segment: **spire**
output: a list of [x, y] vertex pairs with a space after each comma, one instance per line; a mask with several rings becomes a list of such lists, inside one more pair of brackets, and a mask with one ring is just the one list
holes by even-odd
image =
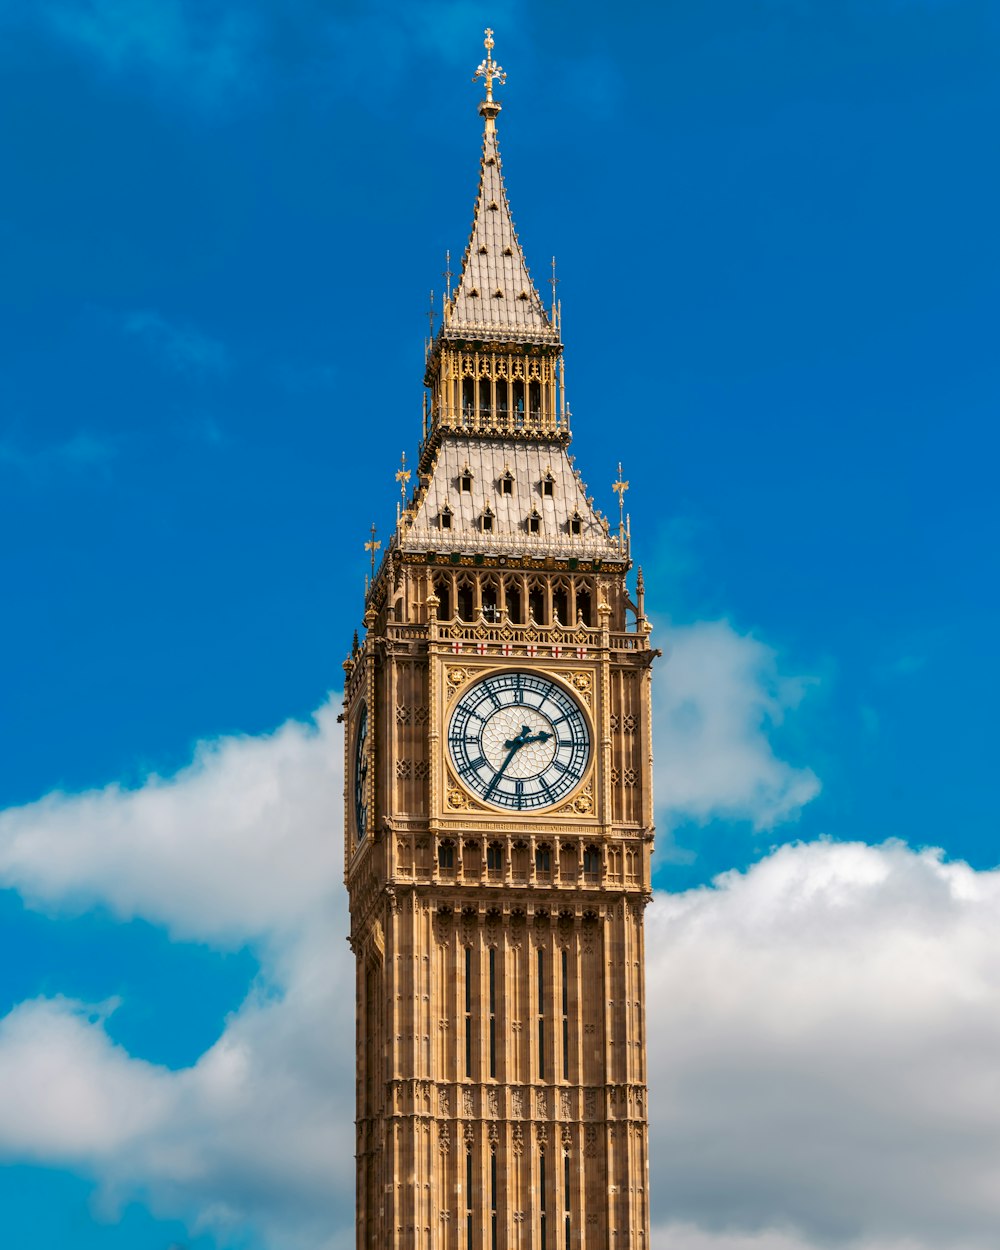
[[493, 97], [493, 82], [504, 83], [507, 73], [493, 59], [493, 31], [487, 28], [484, 44], [488, 54], [474, 74], [485, 82], [485, 96], [477, 108], [485, 123], [478, 192], [471, 234], [453, 299], [446, 306], [444, 333], [449, 337], [489, 335], [557, 343], [558, 335], [531, 280], [514, 227], [502, 175], [495, 122], [502, 105]]

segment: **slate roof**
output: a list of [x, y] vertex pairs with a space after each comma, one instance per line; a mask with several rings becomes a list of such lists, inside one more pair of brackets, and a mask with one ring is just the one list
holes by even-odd
[[[606, 523], [587, 500], [586, 490], [563, 447], [542, 441], [452, 437], [444, 436], [426, 488], [421, 493], [411, 524], [402, 523], [397, 534], [400, 548], [411, 551], [467, 551], [484, 553], [617, 560], [624, 558], [616, 536], [610, 536]], [[507, 472], [512, 476], [512, 494], [504, 494], [499, 483]], [[482, 518], [487, 506], [494, 516], [492, 529], [483, 531]], [[461, 479], [468, 469], [472, 475], [472, 491], [462, 491]], [[538, 534], [530, 533], [528, 519], [534, 510], [539, 518]], [[440, 517], [447, 506], [451, 516], [450, 528], [442, 528]], [[544, 494], [541, 484], [548, 474], [552, 480], [552, 495]], [[575, 515], [580, 519], [580, 535], [573, 535], [571, 522]]]
[[495, 104], [487, 109], [477, 197], [470, 239], [464, 256], [458, 284], [446, 313], [443, 330], [446, 337], [460, 337], [464, 332], [478, 337], [496, 334], [558, 343], [558, 335], [532, 282], [513, 223], [502, 174], [494, 116], [500, 105]]

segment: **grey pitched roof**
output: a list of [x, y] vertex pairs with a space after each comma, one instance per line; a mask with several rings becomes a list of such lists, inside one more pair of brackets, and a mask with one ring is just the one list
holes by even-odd
[[[617, 560], [624, 558], [616, 536], [610, 536], [606, 521], [597, 514], [586, 495], [586, 490], [563, 447], [542, 441], [443, 437], [428, 483], [398, 530], [398, 542], [404, 551], [470, 551], [484, 553]], [[492, 528], [484, 531], [481, 518], [488, 507], [493, 517]], [[538, 518], [538, 533], [532, 533], [527, 520], [534, 512]], [[512, 493], [504, 494], [500, 481], [509, 473]], [[462, 490], [461, 478], [471, 472], [471, 491]], [[451, 525], [442, 529], [441, 514], [447, 510]], [[542, 481], [551, 478], [551, 494], [544, 493]], [[580, 534], [573, 534], [572, 519], [579, 518]]]
[[514, 228], [501, 169], [493, 111], [487, 111], [478, 190], [471, 235], [463, 260], [459, 281], [445, 316], [445, 334], [460, 334], [464, 331], [480, 337], [485, 333], [506, 334], [558, 342], [558, 335], [533, 284]]

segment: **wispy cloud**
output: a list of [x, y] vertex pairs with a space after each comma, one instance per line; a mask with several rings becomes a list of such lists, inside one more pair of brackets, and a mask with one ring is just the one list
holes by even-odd
[[58, 38], [93, 59], [107, 71], [116, 74], [133, 73], [160, 87], [169, 87], [174, 94], [201, 104], [218, 105], [243, 89], [251, 72], [251, 54], [258, 38], [251, 8], [242, 4], [205, 4], [195, 0], [44, 0], [32, 13]]
[[189, 325], [180, 325], [171, 322], [155, 311], [139, 310], [127, 314], [121, 323], [124, 332], [142, 343], [172, 371], [201, 380], [222, 378], [229, 373], [231, 363], [229, 354], [224, 344]]
[[31, 446], [11, 434], [0, 436], [0, 464], [28, 478], [44, 478], [56, 473], [63, 472], [88, 476], [106, 476], [118, 452], [117, 444], [108, 437], [95, 435], [85, 431], [80, 431], [64, 440], [42, 445]]

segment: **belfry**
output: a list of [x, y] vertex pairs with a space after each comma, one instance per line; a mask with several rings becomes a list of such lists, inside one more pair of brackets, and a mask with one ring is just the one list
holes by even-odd
[[645, 1250], [649, 1242], [643, 916], [650, 892], [653, 815], [650, 678], [652, 657], [640, 572], [630, 596], [630, 536], [620, 503], [627, 485], [619, 474], [617, 526], [596, 511], [571, 457], [558, 303], [547, 309], [533, 284], [512, 222], [497, 144], [495, 83], [504, 81], [488, 30], [482, 65], [484, 134], [473, 226], [456, 287], [447, 293], [442, 323], [427, 348], [425, 426], [412, 484], [404, 463], [397, 522], [377, 565], [375, 534], [362, 635], [345, 661], [346, 789], [345, 874], [357, 971], [357, 1245], [360, 1250]]

